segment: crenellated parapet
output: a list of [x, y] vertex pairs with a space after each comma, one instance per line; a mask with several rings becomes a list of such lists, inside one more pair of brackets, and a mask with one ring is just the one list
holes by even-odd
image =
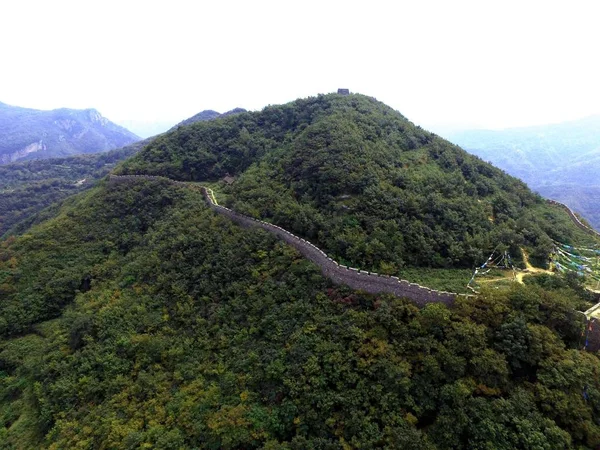
[[456, 297], [460, 294], [432, 289], [392, 276], [362, 270], [340, 264], [329, 256], [322, 250], [310, 242], [276, 225], [241, 214], [214, 202], [214, 193], [209, 189], [203, 188], [204, 195], [211, 208], [241, 225], [248, 227], [258, 227], [270, 232], [294, 247], [305, 257], [320, 267], [322, 274], [337, 284], [346, 285], [354, 289], [376, 294], [381, 293], [390, 293], [400, 297], [405, 297], [410, 299], [420, 306], [430, 303], [443, 303], [449, 305], [453, 303]]

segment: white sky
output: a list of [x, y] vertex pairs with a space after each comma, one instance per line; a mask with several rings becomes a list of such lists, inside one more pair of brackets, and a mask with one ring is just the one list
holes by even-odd
[[563, 121], [600, 113], [600, 1], [477, 0], [342, 1], [226, 1], [43, 0], [0, 0], [0, 102], [41, 109], [94, 107], [113, 121], [177, 122], [207, 108], [223, 112], [238, 106], [253, 110], [344, 87], [380, 99], [427, 129], [451, 126], [497, 128]]

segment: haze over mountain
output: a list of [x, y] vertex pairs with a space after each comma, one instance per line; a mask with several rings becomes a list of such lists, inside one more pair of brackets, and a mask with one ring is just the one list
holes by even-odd
[[128, 120], [120, 120], [114, 121], [142, 138], [148, 138], [163, 133], [171, 128], [176, 122], [176, 120], [164, 121], [166, 120], [141, 120], [132, 119]]
[[[138, 135], [145, 138], [154, 136], [162, 133], [180, 125], [192, 123], [197, 120], [209, 120], [220, 116], [221, 114], [212, 110], [205, 110], [181, 122], [171, 121], [134, 120], [119, 120], [118, 123], [132, 131]], [[223, 114], [224, 115], [233, 113], [247, 111], [244, 109], [240, 108], [236, 108]]]
[[502, 130], [469, 130], [445, 133], [447, 138], [474, 154], [523, 180], [531, 187], [543, 195], [566, 203], [589, 220], [596, 228], [600, 228], [600, 130], [600, 116], [591, 116], [580, 120], [534, 127], [517, 128]]
[[121, 147], [141, 139], [126, 129], [111, 122], [94, 109], [77, 110], [64, 108], [46, 111], [18, 107], [0, 103], [0, 165], [24, 159], [39, 159], [89, 153], [96, 153]]
[[[7, 164], [0, 167], [0, 236], [16, 225], [21, 229], [28, 227], [32, 222], [42, 220], [35, 215], [45, 208], [75, 193], [88, 189], [112, 170], [118, 162], [132, 156], [154, 139], [148, 138], [114, 150], [97, 154], [77, 155], [66, 157], [31, 160]], [[208, 110], [197, 114], [183, 121], [179, 125], [214, 119], [245, 111], [240, 107], [223, 114]]]
[[437, 449], [594, 448], [600, 445], [600, 364], [595, 354], [581, 350], [581, 324], [572, 312], [589, 307], [591, 298], [576, 280], [540, 275], [522, 285], [517, 283], [457, 299], [453, 307], [434, 302], [419, 310], [410, 300], [386, 294], [373, 295], [336, 285], [300, 253], [263, 229], [241, 227], [209, 207], [199, 186], [210, 185], [224, 205], [288, 229], [323, 248], [341, 262], [390, 274], [431, 273], [430, 281], [443, 285], [459, 280], [496, 247], [519, 255], [521, 246], [542, 265], [554, 239], [575, 244], [586, 238], [562, 210], [547, 204], [520, 181], [417, 126], [387, 106], [363, 95], [338, 96], [333, 93], [183, 126], [158, 137], [114, 171], [120, 174], [156, 175], [191, 183], [177, 185], [164, 178], [127, 177], [107, 180], [47, 211], [44, 219], [0, 242], [0, 444], [7, 448], [78, 448], [319, 449], [376, 448]]

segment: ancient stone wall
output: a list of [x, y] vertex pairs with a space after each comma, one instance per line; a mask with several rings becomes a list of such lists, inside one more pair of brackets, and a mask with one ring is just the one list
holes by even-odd
[[252, 226], [259, 227], [274, 234], [287, 243], [293, 246], [305, 257], [320, 267], [323, 274], [337, 284], [344, 284], [354, 289], [376, 294], [384, 292], [411, 299], [420, 306], [434, 302], [440, 302], [448, 305], [452, 303], [458, 294], [430, 289], [392, 276], [383, 275], [341, 265], [331, 258], [323, 251], [305, 239], [301, 238], [278, 226], [246, 216], [219, 205], [214, 204], [208, 190], [204, 188], [204, 195], [211, 208], [243, 226]]
[[583, 224], [573, 211], [566, 205], [557, 201], [548, 199], [547, 202], [550, 204], [560, 207], [566, 211], [575, 224], [577, 226], [584, 231], [595, 235], [600, 237], [600, 233], [595, 230], [594, 229]]
[[[376, 294], [381, 293], [390, 293], [400, 297], [405, 297], [410, 299], [420, 306], [430, 303], [443, 303], [447, 305], [451, 305], [459, 294], [431, 289], [395, 277], [364, 271], [359, 269], [341, 265], [313, 244], [301, 238], [278, 226], [243, 215], [223, 206], [218, 205], [214, 200], [214, 195], [211, 190], [203, 187], [203, 193], [207, 202], [212, 209], [245, 227], [258, 227], [272, 233], [295, 248], [305, 257], [320, 267], [323, 275], [331, 279], [334, 283], [346, 285], [354, 289]], [[157, 176], [135, 175], [113, 176], [109, 177], [111, 182], [128, 181], [140, 179], [166, 180], [179, 185], [191, 186], [187, 183], [174, 181], [164, 177]]]
[[[460, 294], [435, 290], [391, 276], [372, 273], [341, 265], [316, 246], [278, 226], [243, 215], [217, 204], [214, 194], [209, 188], [201, 187], [203, 195], [212, 209], [245, 227], [259, 227], [273, 234], [294, 247], [305, 257], [320, 267], [323, 274], [337, 284], [347, 285], [353, 289], [360, 290], [374, 294], [381, 293], [390, 293], [400, 297], [407, 297], [421, 307], [429, 303], [443, 303], [450, 306]], [[586, 350], [594, 352], [600, 350], [600, 321], [592, 317], [587, 323], [585, 332]], [[135, 175], [116, 176], [112, 175], [108, 178], [110, 182], [124, 182], [142, 179], [155, 180], [160, 180], [179, 185], [189, 187], [195, 185], [191, 183], [176, 181], [161, 176]], [[583, 224], [569, 207], [552, 199], [547, 202], [565, 209], [576, 225], [585, 231], [600, 235], [599, 233]]]

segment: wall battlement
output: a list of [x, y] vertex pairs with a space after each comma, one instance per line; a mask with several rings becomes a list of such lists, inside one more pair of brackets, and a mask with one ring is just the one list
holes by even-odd
[[560, 202], [550, 199], [546, 199], [547, 203], [560, 207], [566, 211], [569, 215], [577, 227], [589, 233], [593, 234], [598, 237], [600, 237], [600, 233], [592, 228], [587, 226], [588, 225], [583, 224], [573, 211], [566, 205]]

